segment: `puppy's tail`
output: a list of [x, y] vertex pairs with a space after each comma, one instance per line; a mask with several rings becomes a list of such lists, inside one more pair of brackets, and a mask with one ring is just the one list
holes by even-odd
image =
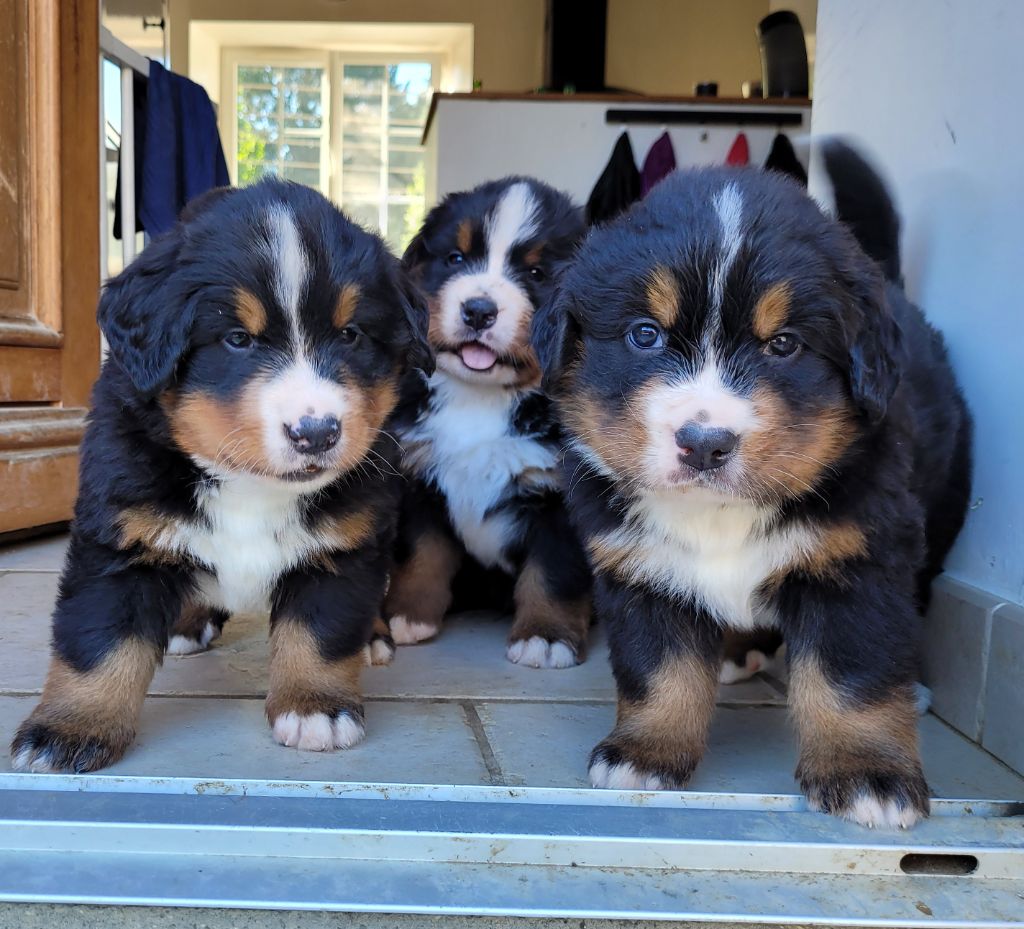
[[826, 140], [821, 148], [825, 169], [832, 187], [837, 218], [849, 227], [866, 253], [878, 263], [887, 279], [897, 283], [901, 281], [900, 220], [891, 195], [880, 174], [866, 158], [847, 141], [834, 137]]

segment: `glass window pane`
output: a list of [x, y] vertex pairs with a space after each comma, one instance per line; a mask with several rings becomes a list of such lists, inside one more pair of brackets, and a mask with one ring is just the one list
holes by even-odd
[[266, 174], [276, 174], [321, 189], [321, 149], [325, 129], [323, 88], [324, 72], [322, 68], [272, 66], [274, 65], [240, 65], [237, 70], [238, 94], [236, 103], [237, 121], [237, 149], [236, 154], [239, 184], [251, 183]]
[[343, 194], [345, 198], [351, 197], [360, 198], [377, 197], [381, 196], [381, 179], [379, 170], [372, 172], [351, 170], [343, 172]]
[[307, 166], [316, 167], [319, 171], [320, 157], [320, 144], [318, 140], [295, 140], [287, 139], [285, 144], [281, 146], [283, 159], [287, 162], [300, 163]]
[[319, 167], [315, 168], [297, 167], [287, 163], [283, 168], [282, 175], [285, 179], [309, 186], [318, 189], [320, 181], [320, 174]]
[[343, 202], [342, 207], [348, 217], [366, 228], [373, 230], [379, 230], [379, 207], [377, 202], [352, 200]]
[[[376, 65], [344, 65], [340, 108], [342, 196], [346, 207], [365, 224], [382, 232], [394, 249], [401, 249], [416, 231], [424, 213], [425, 187], [424, 155], [420, 140], [432, 90], [433, 69], [429, 63], [411, 61]], [[382, 208], [385, 216], [384, 229], [380, 228]]]
[[388, 208], [388, 229], [386, 237], [389, 245], [396, 254], [401, 254], [420, 227], [425, 214], [425, 205], [422, 198], [416, 202], [407, 204], [390, 204]]

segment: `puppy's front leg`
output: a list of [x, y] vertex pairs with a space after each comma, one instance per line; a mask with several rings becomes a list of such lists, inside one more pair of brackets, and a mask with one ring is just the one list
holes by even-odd
[[711, 618], [643, 588], [624, 585], [606, 575], [598, 575], [595, 582], [595, 599], [599, 618], [608, 628], [611, 659], [618, 690], [617, 722], [612, 732], [593, 750], [590, 760], [590, 779], [593, 786], [626, 789], [678, 789], [685, 785], [703, 754], [716, 696], [721, 630]]
[[411, 480], [403, 495], [394, 566], [384, 608], [392, 639], [397, 645], [410, 645], [433, 638], [439, 633], [445, 616], [452, 602], [452, 583], [462, 561], [463, 551], [450, 526], [443, 497], [436, 491], [417, 480]]
[[800, 738], [800, 759], [796, 775], [812, 807], [869, 826], [907, 828], [929, 813], [929, 793], [919, 758], [914, 688], [917, 617], [911, 596], [895, 593], [879, 570], [876, 577], [865, 567], [855, 589], [830, 586], [824, 581], [790, 582], [781, 600], [795, 609], [787, 627], [790, 667], [790, 702]]
[[138, 716], [147, 689], [166, 646], [169, 625], [180, 609], [182, 591], [188, 584], [178, 573], [147, 566], [131, 566], [111, 575], [96, 575], [95, 566], [105, 553], [85, 550], [83, 544], [73, 545], [54, 615], [52, 657], [40, 703], [20, 726], [10, 748], [15, 769], [37, 772], [69, 771], [82, 774], [108, 766], [121, 758], [134, 738]]
[[592, 615], [590, 570], [582, 547], [568, 520], [560, 495], [552, 495], [549, 500], [537, 504], [532, 514], [525, 561], [520, 570], [515, 587], [515, 618], [509, 637], [507, 656], [513, 663], [540, 668], [569, 668], [585, 660]]
[[280, 744], [305, 750], [322, 751], [351, 747], [363, 738], [365, 731], [359, 676], [366, 663], [365, 648], [370, 639], [385, 584], [386, 568], [381, 557], [360, 552], [330, 556], [333, 568], [305, 568], [289, 574], [279, 584], [272, 607], [270, 647], [270, 684], [265, 708], [275, 738]]

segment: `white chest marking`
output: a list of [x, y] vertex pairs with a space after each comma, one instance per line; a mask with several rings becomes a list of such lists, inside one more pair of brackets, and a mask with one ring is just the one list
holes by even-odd
[[771, 624], [775, 618], [763, 608], [756, 593], [765, 580], [813, 549], [817, 535], [803, 526], [762, 533], [769, 515], [753, 505], [710, 496], [701, 492], [663, 491], [644, 494], [631, 505], [625, 525], [604, 538], [611, 548], [628, 551], [620, 570], [666, 594], [696, 599], [720, 624], [745, 629]]
[[259, 612], [268, 610], [270, 593], [281, 576], [324, 547], [322, 542], [302, 524], [299, 506], [300, 497], [292, 488], [276, 486], [257, 477], [235, 476], [200, 492], [196, 501], [209, 522], [208, 527], [198, 523], [179, 524], [158, 540], [158, 546], [196, 559], [211, 568], [216, 576], [202, 574], [197, 578], [200, 596], [211, 605], [233, 612]]
[[430, 380], [435, 393], [433, 410], [403, 436], [407, 468], [433, 481], [447, 498], [450, 519], [468, 551], [484, 565], [510, 568], [502, 553], [514, 530], [513, 514], [503, 511], [487, 515], [515, 479], [525, 471], [531, 471], [531, 486], [560, 486], [554, 451], [533, 439], [509, 434], [510, 415], [517, 394], [504, 389], [483, 389], [449, 378], [439, 371]]

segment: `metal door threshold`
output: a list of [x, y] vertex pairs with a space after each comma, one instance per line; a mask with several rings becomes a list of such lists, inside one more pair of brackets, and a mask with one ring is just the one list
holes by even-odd
[[1024, 926], [1024, 803], [935, 800], [933, 818], [907, 833], [872, 831], [807, 811], [799, 797], [700, 793], [653, 793], [558, 789], [198, 780], [169, 778], [0, 775], [0, 901], [543, 917], [614, 918], [827, 925], [1001, 927]]

